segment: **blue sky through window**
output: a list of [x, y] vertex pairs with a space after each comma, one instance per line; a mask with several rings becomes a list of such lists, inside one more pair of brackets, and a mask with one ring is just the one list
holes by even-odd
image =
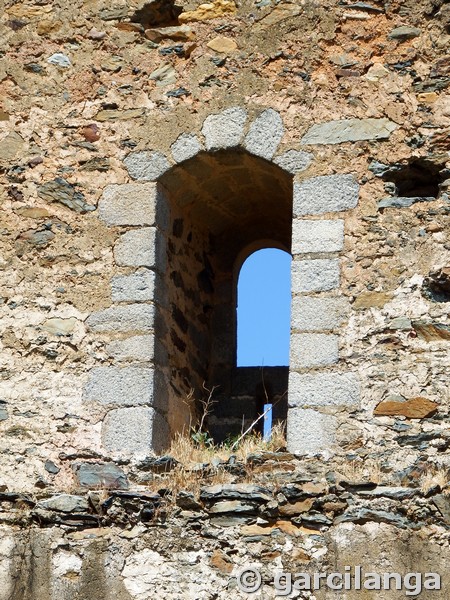
[[273, 248], [266, 248], [250, 255], [244, 263], [241, 269], [238, 281], [237, 330], [237, 366], [287, 366], [289, 362], [291, 281], [290, 271], [291, 257], [287, 252]]

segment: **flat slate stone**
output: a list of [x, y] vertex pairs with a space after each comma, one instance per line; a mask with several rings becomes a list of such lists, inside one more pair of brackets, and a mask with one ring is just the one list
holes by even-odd
[[379, 201], [377, 205], [378, 208], [406, 208], [411, 206], [416, 203], [423, 202], [431, 202], [437, 199], [434, 197], [398, 197], [394, 196], [392, 197], [387, 197]]
[[80, 496], [66, 494], [62, 494], [40, 501], [37, 505], [38, 508], [42, 508], [48, 510], [52, 510], [67, 513], [73, 513], [87, 511], [89, 508], [88, 502], [84, 497]]
[[123, 470], [112, 463], [83, 463], [74, 465], [74, 472], [80, 486], [93, 489], [103, 488], [114, 489], [128, 489], [128, 482]]
[[308, 145], [337, 144], [347, 142], [367, 140], [379, 140], [388, 139], [392, 133], [397, 127], [395, 123], [386, 118], [368, 118], [366, 119], [353, 119], [337, 120], [313, 125], [303, 137], [301, 141], [301, 145]]

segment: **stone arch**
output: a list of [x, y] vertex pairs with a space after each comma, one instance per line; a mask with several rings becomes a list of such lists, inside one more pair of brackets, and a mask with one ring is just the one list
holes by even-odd
[[233, 345], [235, 334], [232, 297], [235, 263], [244, 250], [269, 238], [292, 252], [293, 305], [289, 386], [288, 442], [291, 450], [301, 453], [318, 452], [333, 444], [335, 421], [327, 406], [355, 406], [359, 388], [353, 374], [339, 372], [338, 330], [348, 317], [348, 305], [339, 295], [339, 254], [343, 249], [344, 223], [332, 214], [355, 207], [358, 197], [358, 185], [350, 174], [305, 178], [303, 174], [314, 158], [310, 153], [295, 149], [276, 154], [284, 131], [280, 115], [272, 109], [263, 110], [251, 123], [244, 108], [234, 107], [206, 118], [200, 133], [184, 133], [172, 144], [170, 156], [157, 149], [132, 152], [123, 161], [133, 183], [106, 187], [99, 205], [99, 217], [121, 232], [113, 252], [120, 272], [111, 282], [113, 307], [90, 316], [87, 322], [93, 331], [110, 332], [115, 338], [108, 346], [112, 364], [93, 369], [85, 391], [85, 400], [98, 402], [107, 408], [102, 430], [103, 446], [113, 453], [137, 454], [163, 450], [174, 432], [188, 426], [192, 416], [184, 401], [191, 388], [200, 393], [204, 380], [209, 389], [220, 384], [225, 414], [218, 412], [212, 420], [218, 439], [255, 416], [254, 406], [242, 414], [243, 403], [253, 395], [247, 391], [256, 383], [245, 380], [238, 383], [239, 393], [235, 394], [233, 374]]

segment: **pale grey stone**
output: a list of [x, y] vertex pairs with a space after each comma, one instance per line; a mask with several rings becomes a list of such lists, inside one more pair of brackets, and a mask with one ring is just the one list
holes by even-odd
[[358, 377], [355, 373], [347, 373], [325, 372], [318, 371], [313, 373], [299, 373], [291, 371], [289, 375], [289, 406], [306, 408], [309, 407], [323, 407], [327, 406], [350, 407], [355, 408], [359, 406], [360, 402], [360, 385]]
[[206, 147], [207, 150], [214, 150], [238, 146], [242, 138], [244, 127], [247, 117], [247, 112], [243, 109], [239, 107], [232, 107], [218, 114], [208, 116], [203, 123], [202, 133], [205, 137]]
[[392, 319], [388, 325], [388, 329], [409, 330], [413, 329], [412, 328], [412, 323], [410, 318], [404, 316], [400, 316], [393, 319]]
[[294, 408], [290, 408], [288, 412], [287, 427], [287, 445], [288, 451], [296, 455], [315, 455], [323, 452], [330, 453], [331, 448], [335, 441], [335, 435], [337, 427], [337, 420], [333, 415], [324, 414], [312, 409]]
[[89, 506], [85, 497], [67, 494], [61, 494], [47, 499], [42, 500], [38, 502], [37, 507], [47, 510], [50, 510], [67, 513], [84, 512], [89, 510]]
[[306, 170], [314, 159], [314, 155], [310, 153], [302, 151], [290, 150], [285, 153], [277, 157], [272, 161], [286, 171], [295, 174]]
[[293, 330], [310, 331], [328, 331], [340, 326], [347, 318], [349, 314], [350, 308], [348, 301], [344, 298], [340, 297], [327, 298], [304, 296], [295, 296], [292, 301], [292, 311], [291, 322]]
[[97, 402], [101, 404], [113, 404], [125, 406], [150, 405], [154, 405], [154, 385], [155, 373], [153, 368], [134, 366], [117, 367], [113, 366], [104, 366], [93, 368], [89, 374], [89, 379], [83, 390], [83, 400], [86, 402]]
[[244, 142], [244, 147], [251, 153], [269, 160], [272, 158], [276, 151], [283, 135], [284, 131], [282, 119], [278, 112], [270, 108], [262, 112], [252, 123]]
[[120, 266], [147, 267], [154, 268], [164, 274], [167, 262], [166, 245], [166, 241], [163, 235], [155, 228], [140, 228], [142, 229], [128, 231], [120, 237], [114, 248], [114, 256], [116, 264]]
[[358, 204], [359, 189], [359, 185], [352, 175], [348, 174], [342, 175], [318, 176], [298, 183], [294, 182], [293, 203], [293, 211], [294, 217], [306, 215], [321, 214], [329, 212], [337, 212], [353, 208]]
[[140, 336], [135, 336], [111, 342], [106, 348], [107, 353], [117, 361], [135, 360], [142, 361], [151, 361], [154, 359], [155, 349], [155, 339], [154, 335], [142, 335]]
[[111, 332], [141, 331], [152, 331], [154, 326], [155, 310], [154, 305], [150, 304], [132, 304], [124, 306], [115, 306], [93, 313], [87, 318], [86, 323], [90, 330], [96, 332]]
[[421, 35], [421, 29], [415, 27], [405, 26], [399, 26], [391, 31], [388, 35], [388, 39], [396, 40], [401, 42], [412, 39]]
[[112, 295], [113, 302], [130, 301], [144, 301], [153, 300], [155, 296], [155, 272], [148, 270], [142, 270], [129, 275], [121, 275], [113, 277], [111, 281]]
[[135, 407], [133, 408], [121, 408], [110, 411], [105, 417], [102, 428], [102, 443], [107, 451], [127, 455], [147, 455], [151, 453], [160, 454], [168, 447], [170, 440], [169, 428], [164, 417], [152, 408], [146, 407]]
[[293, 260], [291, 264], [292, 283], [291, 285], [293, 294], [300, 293], [327, 291], [339, 287], [340, 281], [340, 274], [339, 259], [313, 259], [309, 260]]
[[334, 252], [342, 250], [344, 239], [344, 221], [339, 219], [333, 220], [319, 220], [293, 219], [292, 246], [292, 254], [316, 253], [325, 252]]
[[109, 225], [152, 225], [155, 223], [156, 201], [156, 184], [152, 183], [143, 184], [139, 183], [131, 183], [133, 184], [108, 185], [104, 190], [101, 198], [98, 204], [99, 217]]
[[169, 169], [171, 165], [164, 154], [154, 151], [143, 151], [139, 152], [131, 152], [124, 160], [124, 164], [129, 174], [133, 179], [141, 181], [155, 181]]
[[182, 162], [196, 155], [203, 149], [202, 145], [199, 140], [195, 134], [181, 134], [173, 144], [172, 144], [171, 148], [173, 159], [178, 163]]
[[301, 141], [302, 145], [327, 144], [336, 144], [346, 142], [351, 142], [365, 140], [375, 140], [388, 139], [392, 133], [397, 127], [395, 123], [386, 118], [368, 118], [364, 119], [353, 119], [337, 120], [313, 125], [303, 137]]
[[290, 355], [290, 366], [292, 369], [313, 367], [319, 367], [337, 363], [339, 358], [339, 351], [338, 336], [329, 334], [297, 334], [295, 333], [291, 335]]

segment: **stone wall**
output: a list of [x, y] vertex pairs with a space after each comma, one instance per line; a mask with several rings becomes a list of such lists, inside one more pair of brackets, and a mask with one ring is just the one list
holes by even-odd
[[[6, 2], [0, 3], [0, 457], [1, 520], [5, 525], [0, 588], [8, 600], [96, 595], [141, 598], [169, 588], [135, 587], [150, 560], [173, 568], [188, 564], [184, 580], [195, 597], [231, 597], [227, 582], [207, 565], [205, 591], [190, 581], [217, 550], [228, 534], [218, 528], [172, 558], [166, 548], [184, 535], [185, 519], [164, 538], [163, 527], [142, 531], [126, 519], [99, 520], [87, 490], [144, 492], [148, 483], [136, 465], [167, 448], [174, 433], [190, 425], [194, 417], [184, 401], [192, 388], [196, 399], [216, 385], [222, 401], [210, 423], [225, 437], [225, 426], [256, 413], [255, 372], [247, 378], [235, 370], [235, 290], [238, 270], [250, 252], [269, 245], [292, 252], [292, 332], [288, 396], [288, 445], [296, 457], [316, 456], [333, 471], [348, 465], [377, 464], [389, 487], [415, 487], [428, 471], [448, 478], [450, 437], [448, 425], [449, 264], [449, 72], [450, 12], [443, 0], [398, 0], [363, 3], [306, 0], [299, 4], [219, 0], [207, 6], [137, 1]], [[416, 492], [407, 522], [382, 520], [393, 506], [401, 518], [402, 501], [385, 496], [357, 499], [348, 525], [336, 522], [318, 502], [316, 511], [329, 520], [326, 546], [331, 565], [358, 547], [368, 547], [367, 563], [384, 564], [377, 551], [416, 563], [427, 545], [426, 565], [446, 559], [445, 487], [428, 498]], [[38, 504], [61, 494], [80, 497], [71, 510], [87, 516], [79, 520], [47, 518]], [[235, 565], [265, 550], [260, 538], [222, 559]], [[266, 554], [279, 563], [295, 547], [297, 536], [287, 536]], [[204, 506], [187, 530], [191, 538], [205, 517]], [[272, 388], [282, 396], [286, 373], [280, 371]], [[308, 477], [314, 480], [316, 467], [307, 461]], [[266, 481], [275, 500], [278, 485]], [[165, 540], [153, 546], [155, 529]], [[322, 553], [305, 545], [301, 552]]]

